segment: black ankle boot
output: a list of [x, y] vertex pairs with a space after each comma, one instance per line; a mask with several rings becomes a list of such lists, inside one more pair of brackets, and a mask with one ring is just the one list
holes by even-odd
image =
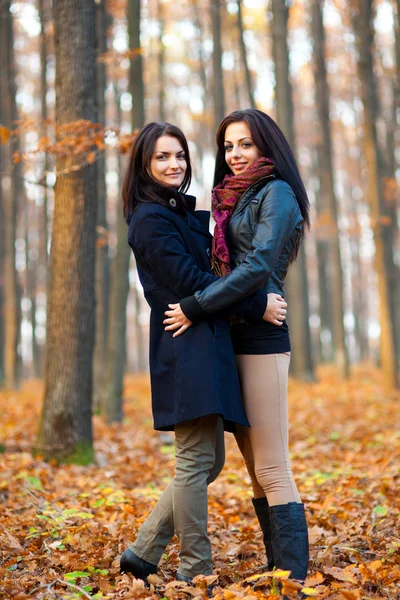
[[266, 552], [268, 564], [267, 566], [269, 571], [272, 571], [275, 565], [271, 540], [271, 531], [269, 513], [269, 507], [268, 502], [266, 496], [261, 498], [253, 498], [252, 501], [256, 514], [258, 520], [263, 534], [263, 540]]
[[291, 577], [297, 580], [304, 581], [307, 574], [309, 555], [309, 550], [308, 533], [303, 504], [299, 503], [291, 502], [287, 504], [269, 507], [269, 511], [271, 534], [271, 541], [273, 549], [273, 555], [276, 568], [291, 571]]
[[135, 578], [140, 579], [147, 581], [147, 577], [151, 574], [157, 574], [157, 566], [142, 559], [137, 556], [129, 549], [128, 549], [122, 553], [120, 564], [120, 569], [121, 573], [131, 573]]

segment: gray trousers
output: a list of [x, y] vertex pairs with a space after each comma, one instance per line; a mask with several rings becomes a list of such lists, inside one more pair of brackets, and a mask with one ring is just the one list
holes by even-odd
[[157, 565], [175, 532], [180, 542], [180, 557], [179, 574], [188, 577], [193, 577], [199, 574], [212, 575], [211, 546], [207, 531], [208, 508], [207, 485], [216, 479], [223, 467], [225, 458], [223, 420], [217, 415], [206, 416], [175, 425], [175, 441], [176, 461], [175, 476], [164, 491], [153, 510], [140, 529], [137, 538], [129, 547], [139, 558]]

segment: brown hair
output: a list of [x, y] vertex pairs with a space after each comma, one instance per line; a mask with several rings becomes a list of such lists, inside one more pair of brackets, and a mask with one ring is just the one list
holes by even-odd
[[256, 109], [246, 109], [232, 112], [221, 123], [216, 134], [217, 152], [214, 179], [214, 187], [223, 181], [226, 174], [231, 174], [231, 171], [225, 160], [225, 131], [230, 124], [237, 122], [246, 122], [250, 130], [255, 145], [264, 157], [270, 158], [274, 163], [277, 174], [281, 179], [289, 184], [295, 195], [305, 224], [308, 228], [310, 224], [309, 210], [310, 208], [308, 196], [299, 171], [296, 160], [288, 142], [283, 133], [274, 120], [265, 113]]
[[168, 189], [152, 177], [150, 166], [156, 143], [161, 136], [166, 135], [177, 138], [184, 150], [187, 167], [183, 181], [179, 189], [180, 192], [186, 192], [190, 184], [192, 174], [188, 144], [183, 132], [177, 127], [169, 123], [163, 122], [153, 122], [144, 126], [139, 132], [134, 141], [127, 171], [122, 188], [123, 212], [127, 223], [140, 202], [156, 202], [164, 204], [163, 195], [159, 192]]

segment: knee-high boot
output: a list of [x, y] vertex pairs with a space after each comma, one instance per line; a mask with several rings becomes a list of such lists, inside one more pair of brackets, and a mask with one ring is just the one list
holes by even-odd
[[291, 571], [291, 577], [304, 582], [307, 574], [309, 555], [309, 550], [308, 533], [303, 504], [299, 503], [291, 502], [287, 504], [269, 507], [269, 513], [274, 562], [277, 568]]
[[268, 563], [268, 570], [272, 571], [275, 565], [271, 540], [271, 532], [269, 512], [269, 507], [268, 502], [266, 496], [261, 498], [253, 498], [252, 501], [256, 514], [258, 520], [263, 534], [263, 540], [266, 552], [267, 559]]

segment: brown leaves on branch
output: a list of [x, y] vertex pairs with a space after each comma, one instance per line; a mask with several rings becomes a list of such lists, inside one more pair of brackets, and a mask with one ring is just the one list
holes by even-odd
[[[122, 154], [129, 152], [137, 131], [130, 134], [122, 134], [118, 128], [105, 127], [100, 124], [85, 120], [79, 120], [74, 122], [57, 125], [48, 118], [45, 123], [47, 134], [39, 138], [35, 145], [24, 152], [15, 151], [12, 155], [13, 164], [33, 160], [39, 155], [45, 153], [53, 157], [57, 162], [56, 176], [63, 175], [79, 170], [88, 165], [95, 163], [105, 150], [110, 149], [118, 150]], [[32, 120], [23, 120], [15, 122], [15, 128], [11, 129], [0, 125], [0, 140], [2, 144], [10, 143], [27, 131], [38, 131], [38, 124]]]
[[[232, 436], [226, 435], [227, 459], [222, 475], [209, 488], [209, 523], [216, 580], [214, 595], [218, 600], [244, 600], [293, 598], [300, 587], [305, 597], [332, 600], [397, 600], [400, 589], [399, 479], [400, 450], [398, 424], [399, 393], [385, 394], [380, 374], [371, 367], [354, 369], [353, 378], [347, 382], [340, 381], [333, 371], [326, 367], [319, 372], [319, 382], [314, 385], [297, 381], [290, 381], [291, 451], [295, 478], [305, 503], [309, 525], [311, 556], [309, 576], [303, 586], [288, 579], [288, 572], [267, 572], [261, 534], [251, 503], [250, 483]], [[126, 380], [124, 393], [126, 417], [122, 425], [106, 426], [99, 416], [94, 417], [96, 464], [85, 467], [71, 465], [59, 466], [34, 459], [30, 452], [38, 424], [42, 394], [41, 383], [30, 382], [20, 392], [0, 392], [0, 441], [6, 451], [0, 457], [0, 597], [15, 599], [60, 600], [84, 598], [133, 600], [139, 598], [193, 599], [205, 597], [207, 578], [200, 578], [190, 585], [174, 580], [178, 564], [178, 545], [176, 539], [169, 545], [161, 561], [158, 574], [150, 579], [150, 588], [128, 575], [119, 575], [119, 555], [130, 543], [172, 475], [174, 466], [172, 436], [152, 431], [148, 377], [138, 376]]]

